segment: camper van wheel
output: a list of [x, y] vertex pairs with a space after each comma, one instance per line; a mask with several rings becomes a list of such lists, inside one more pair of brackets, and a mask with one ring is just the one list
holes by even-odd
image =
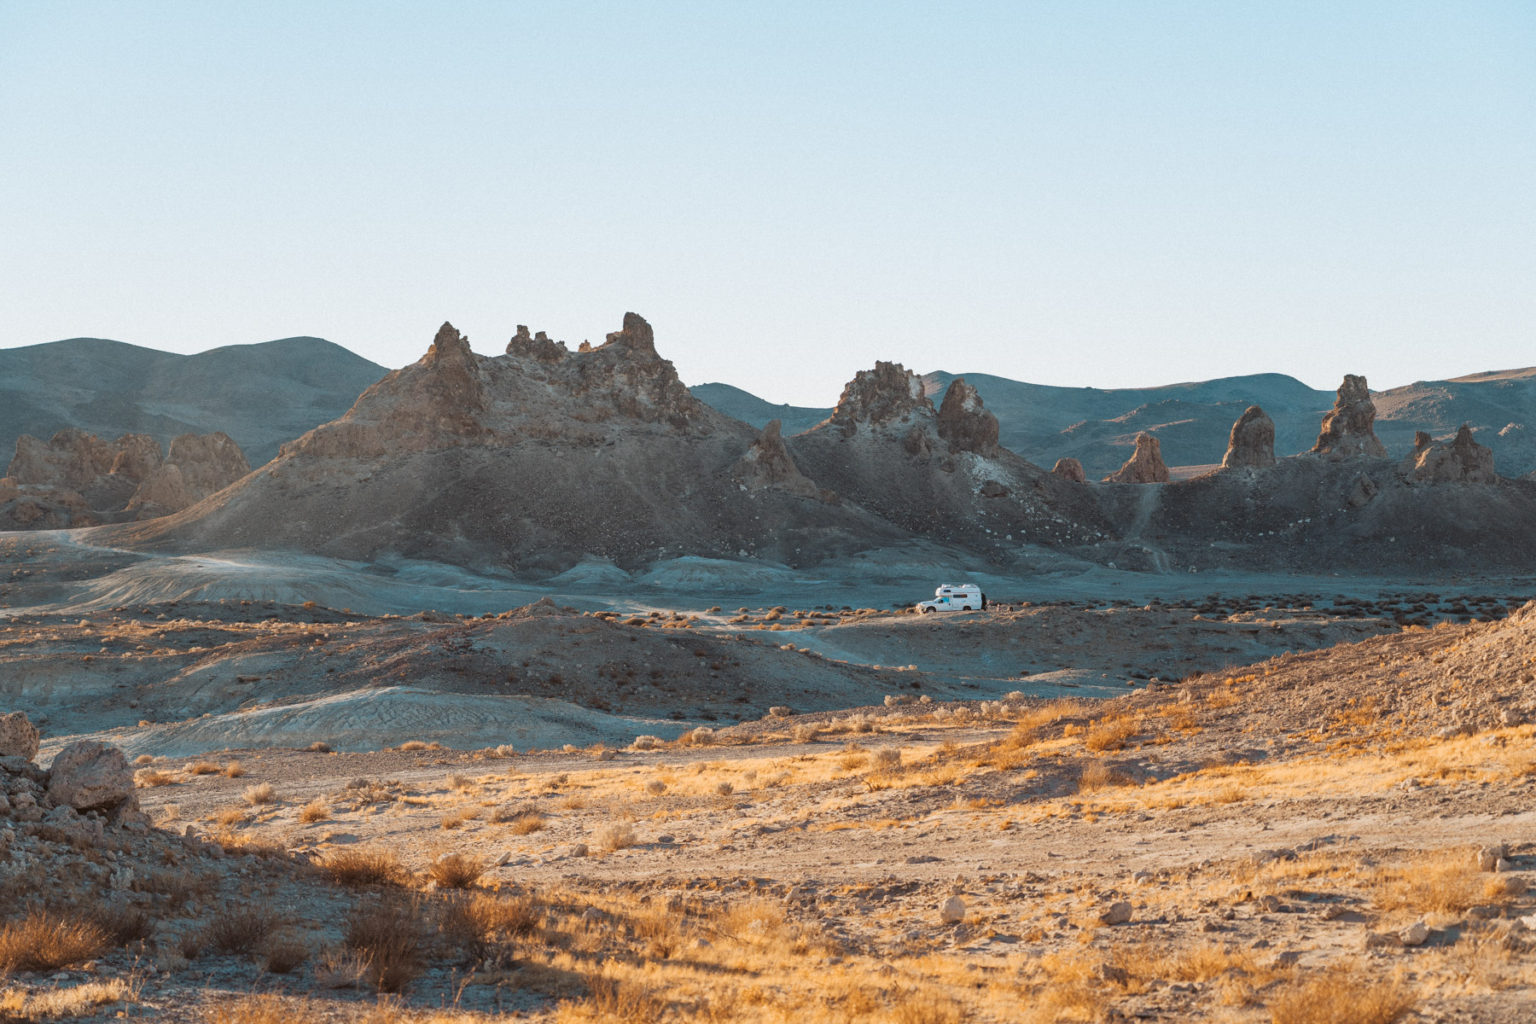
[[935, 610], [931, 607], [926, 606], [919, 608], [920, 614], [927, 614], [932, 612]]

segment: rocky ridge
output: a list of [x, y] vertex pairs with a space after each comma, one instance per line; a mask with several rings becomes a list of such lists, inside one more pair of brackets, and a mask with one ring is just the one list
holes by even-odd
[[240, 449], [225, 433], [177, 436], [165, 455], [155, 439], [145, 434], [127, 434], [109, 442], [77, 429], [59, 431], [48, 442], [22, 434], [5, 478], [0, 478], [0, 529], [50, 529], [96, 525], [100, 523], [157, 517], [183, 509], [243, 477], [251, 469]]

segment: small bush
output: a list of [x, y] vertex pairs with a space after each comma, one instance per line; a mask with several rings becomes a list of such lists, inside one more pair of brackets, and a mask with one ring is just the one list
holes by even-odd
[[137, 788], [152, 788], [176, 784], [178, 780], [175, 776], [155, 768], [140, 768], [134, 774], [134, 783]]
[[242, 777], [245, 773], [243, 766], [238, 760], [232, 760], [225, 765], [223, 772], [226, 777], [233, 778]]
[[638, 840], [632, 827], [626, 823], [619, 822], [605, 826], [596, 833], [594, 840], [597, 847], [606, 852], [611, 852], [634, 846]]
[[411, 874], [394, 852], [384, 849], [365, 849], [341, 850], [329, 853], [319, 866], [334, 882], [351, 887], [383, 885], [402, 885], [411, 881]]
[[269, 783], [260, 783], [246, 787], [242, 795], [246, 803], [252, 806], [269, 805], [277, 802], [277, 795], [273, 786]]
[[223, 910], [206, 929], [204, 935], [207, 946], [220, 953], [231, 954], [248, 954], [256, 952], [266, 941], [278, 923], [277, 915], [264, 907], [253, 905]]
[[221, 771], [220, 766], [210, 762], [202, 761], [188, 766], [186, 770], [193, 775], [204, 775], [219, 774]]
[[420, 923], [422, 919], [421, 907], [415, 901], [391, 900], [357, 909], [348, 920], [343, 941], [345, 947], [357, 955], [363, 968], [363, 975], [378, 991], [390, 993], [400, 992], [421, 972], [423, 959], [423, 937]]
[[309, 948], [302, 942], [290, 937], [276, 937], [267, 942], [263, 949], [266, 969], [271, 974], [288, 974], [295, 970], [305, 962], [309, 955]]
[[329, 804], [322, 798], [318, 798], [306, 804], [300, 811], [298, 817], [300, 822], [307, 824], [326, 820], [331, 816], [332, 810]]
[[438, 859], [427, 870], [427, 876], [441, 888], [462, 889], [471, 887], [485, 871], [488, 866], [485, 860], [477, 856], [459, 853], [453, 853]]
[[141, 910], [127, 903], [106, 903], [94, 907], [88, 914], [89, 919], [103, 931], [113, 945], [122, 946], [148, 938], [154, 930], [154, 922]]
[[97, 957], [110, 946], [110, 937], [100, 924], [86, 917], [74, 914], [40, 910], [30, 913], [18, 922], [0, 926], [0, 971], [23, 970], [34, 971], [51, 970]]

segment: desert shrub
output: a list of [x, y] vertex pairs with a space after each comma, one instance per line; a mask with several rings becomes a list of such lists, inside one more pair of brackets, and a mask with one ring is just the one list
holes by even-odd
[[238, 760], [232, 760], [226, 764], [223, 770], [223, 774], [227, 777], [232, 778], [242, 777], [245, 773], [243, 766]]
[[479, 808], [473, 806], [456, 808], [444, 814], [440, 820], [441, 827], [449, 830], [457, 828], [466, 822], [477, 819], [480, 814]]
[[1101, 719], [1088, 730], [1083, 741], [1086, 748], [1093, 751], [1113, 751], [1123, 749], [1127, 742], [1138, 732], [1138, 723], [1132, 718], [1125, 716]]
[[113, 945], [122, 946], [148, 938], [154, 930], [154, 922], [141, 910], [125, 902], [103, 903], [91, 908], [86, 916], [101, 929]]
[[334, 882], [351, 887], [383, 885], [401, 885], [410, 882], [411, 874], [396, 854], [391, 850], [363, 848], [350, 850], [339, 850], [328, 854], [319, 866]]
[[1392, 981], [1371, 981], [1357, 976], [1345, 969], [1334, 969], [1304, 979], [1284, 990], [1269, 1001], [1272, 1024], [1393, 1024], [1407, 1015], [1418, 1001], [1413, 993]]
[[392, 993], [402, 991], [421, 971], [423, 964], [422, 908], [416, 900], [384, 900], [359, 908], [350, 916], [346, 925], [343, 942], [345, 948], [357, 955], [365, 977], [378, 991]]
[[23, 970], [33, 971], [52, 970], [99, 956], [111, 943], [110, 937], [100, 924], [86, 916], [77, 913], [34, 910], [18, 921], [0, 927], [0, 971]]
[[1103, 762], [1094, 761], [1084, 766], [1079, 778], [1078, 792], [1087, 792], [1115, 786], [1131, 785], [1133, 781], [1126, 773]]
[[656, 749], [662, 746], [663, 742], [660, 738], [652, 735], [639, 735], [631, 742], [632, 749], [639, 750], [647, 750]]
[[603, 827], [594, 835], [594, 841], [597, 848], [606, 852], [611, 852], [634, 846], [638, 841], [635, 832], [629, 824], [621, 822], [616, 822]]
[[178, 780], [175, 776], [155, 768], [139, 768], [134, 774], [134, 783], [137, 788], [152, 788], [176, 784]]
[[487, 869], [488, 865], [484, 859], [470, 854], [452, 853], [438, 859], [427, 870], [427, 876], [441, 888], [452, 889], [465, 889], [473, 885]]
[[242, 795], [246, 803], [252, 806], [269, 805], [275, 803], [278, 798], [274, 787], [269, 783], [260, 783], [246, 787]]
[[190, 765], [185, 769], [189, 774], [196, 775], [206, 775], [219, 774], [221, 770], [219, 765], [205, 761], [200, 761]]
[[265, 968], [270, 974], [289, 974], [303, 964], [309, 955], [309, 948], [303, 942], [289, 936], [280, 935], [267, 940], [262, 950], [265, 960]]
[[326, 820], [331, 816], [332, 808], [323, 798], [317, 798], [304, 805], [298, 816], [300, 823], [313, 823]]
[[248, 954], [256, 952], [265, 942], [278, 923], [277, 916], [265, 907], [254, 905], [247, 905], [242, 907], [225, 909], [205, 928], [205, 938], [207, 946], [217, 952], [228, 954]]
[[644, 787], [646, 792], [650, 795], [655, 796], [659, 796], [663, 794], [667, 791], [667, 787], [666, 783], [658, 779], [647, 782]]

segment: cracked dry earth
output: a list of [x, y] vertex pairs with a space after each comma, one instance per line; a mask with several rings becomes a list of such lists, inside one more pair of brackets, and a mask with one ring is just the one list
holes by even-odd
[[[175, 900], [146, 885], [127, 894], [152, 916], [147, 936], [83, 969], [11, 977], [10, 1000], [132, 976], [134, 993], [89, 1012], [171, 1020], [476, 1020], [509, 1014], [532, 1020], [953, 1021], [1527, 1021], [1536, 1016], [1536, 806], [1536, 605], [1500, 621], [1422, 627], [1136, 691], [1111, 701], [893, 702], [836, 715], [774, 718], [619, 750], [447, 751], [420, 744], [374, 753], [235, 751], [200, 760], [147, 759], [140, 769], [140, 801], [162, 829], [189, 831], [177, 867], [191, 878]], [[265, 936], [237, 954], [211, 948], [207, 928], [255, 909], [271, 914]], [[411, 946], [397, 975], [369, 925]]]

